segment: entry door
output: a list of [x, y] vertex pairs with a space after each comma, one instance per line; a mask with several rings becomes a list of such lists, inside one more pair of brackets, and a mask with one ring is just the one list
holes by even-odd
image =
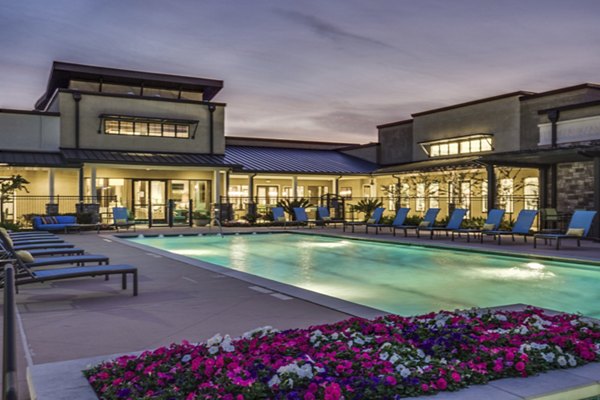
[[150, 212], [154, 223], [162, 223], [166, 222], [166, 181], [162, 180], [133, 180], [133, 205], [135, 220], [141, 220], [148, 221]]

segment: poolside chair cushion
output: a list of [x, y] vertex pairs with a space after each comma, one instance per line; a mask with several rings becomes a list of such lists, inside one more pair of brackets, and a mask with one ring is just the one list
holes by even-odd
[[367, 220], [367, 224], [373, 224], [375, 223], [375, 219], [374, 218], [370, 218]]
[[1, 228], [0, 233], [6, 242], [12, 247], [14, 246], [14, 243], [12, 239], [4, 228]]
[[431, 224], [431, 222], [429, 221], [422, 221], [419, 225], [420, 228], [425, 228], [430, 226]]
[[123, 219], [119, 218], [114, 220], [117, 225], [123, 225], [128, 224], [128, 220], [124, 218]]
[[321, 218], [323, 221], [330, 221], [331, 219], [331, 217], [329, 216], [325, 216]]
[[496, 225], [491, 223], [487, 223], [483, 225], [482, 230], [485, 231], [490, 231], [495, 229]]
[[35, 261], [34, 257], [28, 251], [24, 250], [16, 250], [15, 253], [16, 257], [24, 263], [31, 263]]
[[569, 236], [581, 237], [584, 235], [584, 231], [586, 231], [582, 228], [571, 228], [566, 231], [566, 235]]
[[57, 218], [53, 216], [45, 216], [41, 217], [41, 219], [44, 224], [57, 224], [58, 222]]

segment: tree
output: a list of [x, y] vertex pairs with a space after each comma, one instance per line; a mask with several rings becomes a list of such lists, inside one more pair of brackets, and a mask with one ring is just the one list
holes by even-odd
[[0, 183], [0, 222], [4, 222], [7, 214], [7, 210], [4, 210], [4, 204], [9, 201], [10, 201], [15, 191], [19, 191], [23, 190], [28, 193], [30, 193], [25, 185], [29, 184], [30, 182], [20, 175], [13, 175], [9, 178], [3, 179]]

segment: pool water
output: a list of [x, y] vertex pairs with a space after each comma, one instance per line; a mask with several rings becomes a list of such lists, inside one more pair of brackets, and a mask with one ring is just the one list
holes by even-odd
[[485, 307], [521, 303], [568, 312], [579, 312], [587, 316], [600, 317], [600, 266], [540, 260], [519, 257], [492, 255], [481, 252], [470, 252], [382, 243], [312, 235], [278, 233], [273, 234], [182, 237], [132, 238], [131, 241], [207, 262], [389, 312], [405, 315], [421, 314], [442, 309], [450, 310], [474, 307]]

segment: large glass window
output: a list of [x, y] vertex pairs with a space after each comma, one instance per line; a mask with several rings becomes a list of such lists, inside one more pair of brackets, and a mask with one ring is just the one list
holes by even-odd
[[439, 140], [421, 143], [422, 148], [430, 157], [434, 157], [463, 154], [485, 152], [493, 150], [492, 141], [492, 135], [487, 135], [479, 134], [465, 137], [450, 139]]
[[511, 213], [514, 211], [513, 202], [514, 186], [514, 182], [512, 178], [504, 178], [499, 180], [499, 188], [498, 199], [499, 207], [504, 209], [507, 213]]
[[524, 186], [524, 209], [534, 209], [532, 210], [538, 209], [539, 189], [539, 181], [537, 177], [528, 177], [523, 180]]
[[432, 182], [429, 186], [429, 207], [432, 208], [438, 208], [439, 206], [439, 191], [440, 187], [438, 182]]
[[157, 122], [143, 121], [122, 119], [104, 118], [104, 133], [112, 135], [124, 135], [147, 136], [165, 137], [174, 138], [190, 138], [190, 126], [186, 124], [180, 124], [165, 122]]
[[425, 184], [423, 183], [418, 183], [416, 186], [416, 211], [424, 211], [425, 209]]

